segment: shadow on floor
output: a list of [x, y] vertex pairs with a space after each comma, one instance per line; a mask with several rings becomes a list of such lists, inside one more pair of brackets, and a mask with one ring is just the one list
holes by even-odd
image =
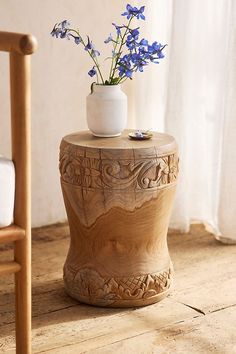
[[[111, 316], [130, 311], [130, 309], [109, 308], [97, 307], [80, 303], [67, 295], [64, 289], [63, 279], [55, 279], [55, 280], [43, 282], [32, 286], [32, 315], [33, 319], [32, 323], [34, 329], [45, 326], [57, 323], [61, 323], [82, 320], [106, 316]], [[15, 334], [14, 333], [14, 323], [15, 319], [14, 308], [14, 292], [0, 293], [0, 338]], [[40, 321], [37, 320], [40, 316]]]

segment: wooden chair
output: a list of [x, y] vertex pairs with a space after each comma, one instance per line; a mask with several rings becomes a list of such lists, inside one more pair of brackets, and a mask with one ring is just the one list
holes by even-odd
[[36, 50], [37, 44], [36, 40], [33, 36], [15, 33], [3, 32], [0, 31], [0, 51], [9, 52], [10, 62], [11, 113], [11, 125], [12, 159], [15, 165], [16, 179], [14, 213], [14, 224], [5, 228], [0, 229], [0, 243], [14, 241], [14, 261], [4, 262], [0, 262], [0, 275], [14, 273], [15, 275], [15, 306], [16, 318], [15, 322], [16, 332], [16, 354], [27, 354], [31, 353], [31, 173], [30, 150], [30, 55]]

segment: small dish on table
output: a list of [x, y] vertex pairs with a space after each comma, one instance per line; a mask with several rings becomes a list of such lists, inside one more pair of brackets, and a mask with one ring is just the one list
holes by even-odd
[[137, 130], [128, 134], [129, 138], [135, 140], [146, 140], [152, 138], [153, 135], [152, 132], [148, 131], [145, 131]]

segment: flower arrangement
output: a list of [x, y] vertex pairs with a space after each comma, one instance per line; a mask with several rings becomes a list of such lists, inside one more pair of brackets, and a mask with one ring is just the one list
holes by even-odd
[[132, 79], [134, 72], [143, 72], [145, 66], [146, 66], [150, 63], [158, 64], [160, 59], [164, 59], [163, 49], [167, 46], [161, 44], [156, 41], [149, 43], [148, 40], [143, 38], [140, 40], [140, 36], [139, 27], [133, 28], [132, 26], [134, 19], [141, 20], [145, 20], [144, 11], [146, 6], [141, 6], [139, 9], [128, 4], [126, 5], [126, 11], [120, 14], [128, 19], [126, 24], [119, 25], [112, 23], [116, 32], [114, 36], [111, 33], [104, 42], [106, 44], [111, 43], [112, 47], [112, 55], [108, 58], [111, 62], [108, 79], [104, 79], [100, 66], [98, 58], [100, 56], [100, 52], [95, 47], [89, 36], [85, 40], [78, 29], [71, 28], [69, 22], [65, 20], [55, 25], [50, 35], [60, 38], [73, 39], [76, 45], [82, 45], [84, 49], [89, 55], [93, 62], [93, 67], [89, 70], [88, 75], [92, 77], [96, 76], [97, 80], [97, 84], [108, 85], [117, 85], [123, 83], [127, 78]]

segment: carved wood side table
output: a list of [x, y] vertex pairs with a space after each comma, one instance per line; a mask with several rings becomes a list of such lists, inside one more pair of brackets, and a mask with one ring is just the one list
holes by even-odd
[[64, 281], [66, 290], [70, 296], [82, 302], [98, 306], [125, 307], [146, 305], [159, 301], [168, 294], [172, 279], [172, 267], [166, 239], [169, 220], [176, 184], [178, 169], [177, 145], [173, 137], [165, 134], [155, 133], [152, 139], [144, 141], [133, 141], [128, 138], [127, 129], [120, 137], [112, 138], [96, 138], [86, 131], [69, 135], [63, 138], [60, 148], [60, 169], [62, 190], [70, 228], [71, 242], [67, 258], [64, 267]]

